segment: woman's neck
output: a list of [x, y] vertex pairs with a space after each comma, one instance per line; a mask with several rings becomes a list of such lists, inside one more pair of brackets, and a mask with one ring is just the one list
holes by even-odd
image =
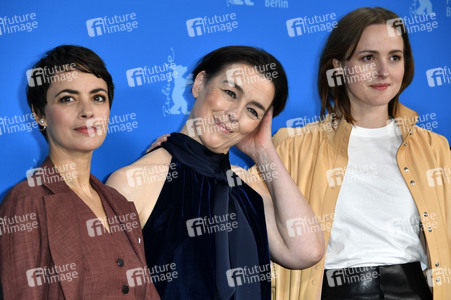
[[49, 157], [52, 162], [55, 166], [63, 178], [66, 184], [73, 190], [79, 190], [85, 193], [90, 194], [91, 189], [90, 182], [90, 170], [92, 155], [92, 151], [87, 153], [83, 152], [74, 152], [68, 153], [60, 150], [56, 150], [51, 148], [49, 151]]
[[354, 125], [365, 128], [379, 128], [383, 127], [387, 125], [387, 121], [391, 119], [388, 113], [388, 104], [380, 106], [358, 105], [351, 105], [351, 113], [355, 121]]

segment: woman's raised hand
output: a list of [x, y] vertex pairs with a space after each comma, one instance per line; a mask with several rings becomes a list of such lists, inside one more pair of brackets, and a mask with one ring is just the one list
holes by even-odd
[[257, 128], [253, 132], [247, 136], [239, 143], [236, 146], [239, 150], [251, 157], [255, 162], [261, 157], [261, 153], [273, 146], [272, 141], [272, 137], [271, 133], [273, 112], [273, 106], [271, 106], [265, 114], [261, 122]]

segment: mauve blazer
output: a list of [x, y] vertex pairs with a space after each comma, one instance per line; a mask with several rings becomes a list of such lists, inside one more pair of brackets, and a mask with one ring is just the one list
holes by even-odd
[[[0, 276], [4, 299], [71, 299], [78, 300], [83, 298], [84, 261], [82, 252], [80, 230], [79, 221], [72, 201], [80, 201], [67, 185], [59, 173], [46, 172], [41, 178], [36, 174], [21, 182], [12, 188], [0, 204]], [[67, 266], [75, 263], [78, 280], [62, 280], [56, 283], [39, 285], [31, 273], [27, 273], [28, 270], [55, 265], [60, 266]], [[133, 203], [128, 201], [114, 189], [103, 184], [91, 174], [90, 182], [109, 204], [116, 215], [137, 213]], [[146, 266], [142, 234], [140, 230], [124, 230], [143, 268]], [[156, 300], [160, 298], [153, 284], [147, 283], [145, 293], [141, 299], [149, 299]], [[133, 293], [123, 294], [117, 285], [110, 288], [118, 290], [118, 299], [134, 298]], [[48, 157], [40, 168], [51, 170], [55, 168]], [[109, 280], [113, 274], [105, 274], [104, 280]], [[15, 224], [4, 225], [5, 221]], [[69, 266], [69, 271], [74, 270]]]

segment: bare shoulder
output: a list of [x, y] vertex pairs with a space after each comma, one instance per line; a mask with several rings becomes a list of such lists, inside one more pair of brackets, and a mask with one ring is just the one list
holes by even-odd
[[170, 166], [172, 157], [165, 149], [158, 149], [142, 157], [135, 162], [118, 170], [111, 174], [106, 183], [108, 185], [114, 188], [128, 200], [133, 202], [140, 216], [141, 225], [144, 225], [151, 213], [158, 199], [160, 193], [166, 180]]
[[116, 171], [111, 174], [106, 183], [106, 184], [115, 188], [121, 192], [125, 192], [131, 188], [135, 189], [139, 187], [154, 183], [152, 182], [146, 182], [145, 177], [152, 172], [152, 174], [158, 174], [166, 172], [165, 166], [169, 167], [172, 157], [166, 150], [161, 148], [154, 151], [140, 158], [135, 162]]

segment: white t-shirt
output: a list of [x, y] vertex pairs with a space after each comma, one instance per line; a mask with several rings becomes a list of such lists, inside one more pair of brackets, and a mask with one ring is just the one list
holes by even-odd
[[393, 120], [386, 127], [371, 129], [354, 126], [351, 132], [348, 149], [348, 163], [338, 197], [335, 211], [330, 240], [326, 251], [325, 264], [326, 269], [397, 264], [419, 261], [426, 267], [426, 256], [419, 239], [420, 217], [415, 203], [397, 165], [396, 156], [397, 151], [402, 141], [402, 137], [397, 124]]

